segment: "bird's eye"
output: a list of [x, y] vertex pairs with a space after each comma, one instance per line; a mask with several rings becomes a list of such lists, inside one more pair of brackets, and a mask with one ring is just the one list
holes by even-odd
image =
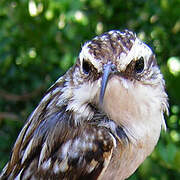
[[141, 57], [136, 61], [134, 68], [136, 73], [141, 73], [144, 69], [144, 59], [145, 58]]
[[91, 66], [90, 66], [89, 62], [88, 62], [84, 60], [83, 62], [82, 69], [83, 67], [83, 71], [85, 74], [89, 74], [90, 70], [91, 70]]

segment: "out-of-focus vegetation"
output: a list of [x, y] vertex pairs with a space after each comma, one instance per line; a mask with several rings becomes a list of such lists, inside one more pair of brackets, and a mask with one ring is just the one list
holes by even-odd
[[153, 48], [157, 56], [158, 62], [164, 75], [166, 82], [167, 91], [169, 95], [170, 111], [170, 116], [166, 118], [168, 129], [166, 133], [162, 133], [161, 139], [152, 155], [143, 164], [130, 179], [133, 180], [139, 179], [154, 180], [168, 180], [172, 179], [176, 180], [180, 179], [180, 0], [134, 0], [130, 1], [118, 0], [22, 0], [1, 0], [0, 3], [0, 169], [2, 169], [9, 157], [11, 149], [20, 130], [29, 115], [37, 105], [46, 89], [73, 64], [83, 43], [98, 34], [113, 29], [122, 29], [127, 28], [136, 32], [139, 37]]

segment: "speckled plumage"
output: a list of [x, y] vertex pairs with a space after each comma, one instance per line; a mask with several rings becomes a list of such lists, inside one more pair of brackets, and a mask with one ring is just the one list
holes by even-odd
[[[159, 138], [161, 127], [165, 127], [163, 112], [167, 110], [168, 105], [167, 100], [167, 96], [164, 90], [164, 81], [156, 62], [155, 56], [149, 47], [138, 39], [135, 34], [130, 31], [126, 30], [124, 31], [110, 31], [89, 41], [83, 46], [75, 65], [71, 68], [50, 87], [45, 96], [29, 118], [19, 135], [14, 146], [10, 160], [0, 176], [1, 180], [10, 179], [64, 179], [68, 180], [85, 179], [125, 179], [130, 176], [153, 150]], [[110, 69], [106, 70], [108, 65]], [[104, 94], [100, 94], [102, 90]], [[103, 103], [99, 102], [103, 99]]]

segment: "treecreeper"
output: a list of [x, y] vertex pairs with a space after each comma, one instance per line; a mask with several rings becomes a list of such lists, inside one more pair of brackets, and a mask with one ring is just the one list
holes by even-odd
[[2, 180], [42, 180], [46, 179], [51, 180], [80, 180], [86, 179], [93, 180], [98, 179], [107, 180], [111, 179], [116, 180], [122, 180], [128, 178], [151, 153], [156, 145], [160, 136], [161, 129], [166, 129], [163, 113], [168, 111], [168, 99], [165, 89], [165, 83], [163, 77], [157, 64], [155, 55], [150, 48], [137, 37], [136, 34], [128, 30], [121, 31], [113, 30], [94, 38], [84, 44], [75, 64], [47, 90], [46, 94], [37, 107], [27, 120], [16, 141], [9, 161], [2, 171], [0, 178]]

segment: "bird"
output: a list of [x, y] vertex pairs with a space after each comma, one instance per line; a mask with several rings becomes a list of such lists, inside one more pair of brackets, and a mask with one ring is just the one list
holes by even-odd
[[54, 179], [67, 180], [100, 179], [107, 180], [111, 179], [116, 180], [122, 180], [126, 179], [133, 174], [140, 165], [153, 151], [159, 139], [161, 130], [166, 128], [164, 113], [168, 113], [168, 96], [165, 89], [165, 81], [157, 63], [156, 56], [150, 47], [137, 37], [136, 33], [126, 29], [124, 30], [111, 30], [95, 37], [91, 40], [84, 43], [74, 65], [49, 88], [37, 107], [28, 118], [17, 139], [13, 148], [9, 161], [2, 171], [0, 177], [1, 180], [24, 179], [33, 180]]

